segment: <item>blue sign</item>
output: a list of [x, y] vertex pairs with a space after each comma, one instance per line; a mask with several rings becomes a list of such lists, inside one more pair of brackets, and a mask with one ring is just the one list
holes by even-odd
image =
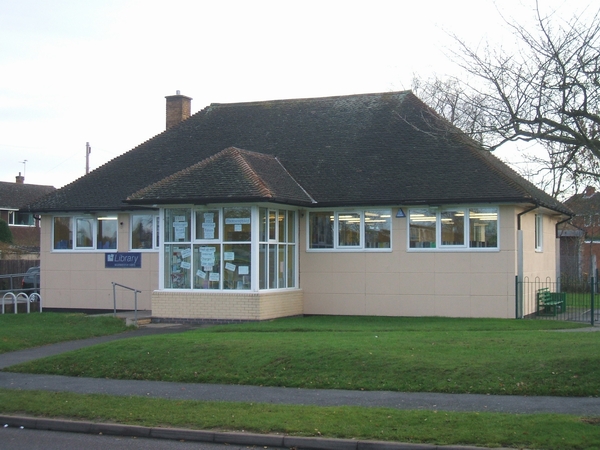
[[122, 253], [119, 252], [115, 253], [105, 253], [105, 268], [141, 268], [141, 253], [137, 252], [126, 252]]

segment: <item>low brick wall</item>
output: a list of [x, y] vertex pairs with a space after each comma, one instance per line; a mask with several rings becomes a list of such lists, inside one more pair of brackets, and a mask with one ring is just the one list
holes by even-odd
[[294, 316], [303, 314], [303, 290], [291, 290], [287, 291], [241, 293], [236, 291], [222, 292], [210, 292], [154, 291], [152, 295], [152, 317], [158, 319], [194, 319], [208, 321], [259, 321], [282, 317]]

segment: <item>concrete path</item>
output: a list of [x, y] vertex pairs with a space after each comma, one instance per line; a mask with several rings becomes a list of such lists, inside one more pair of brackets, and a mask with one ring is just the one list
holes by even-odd
[[[307, 389], [226, 385], [175, 383], [166, 382], [100, 379], [10, 373], [0, 371], [0, 387], [10, 389], [59, 391], [78, 393], [97, 393], [127, 396], [133, 395], [171, 399], [268, 403], [283, 404], [330, 406], [386, 407], [399, 409], [473, 412], [478, 411], [527, 414], [532, 413], [558, 413], [589, 416], [600, 416], [600, 398], [497, 396], [493, 395], [383, 392]], [[114, 335], [56, 344], [0, 355], [0, 369], [19, 363], [119, 339], [155, 334], [184, 332], [190, 330], [192, 326], [151, 324], [134, 331]]]

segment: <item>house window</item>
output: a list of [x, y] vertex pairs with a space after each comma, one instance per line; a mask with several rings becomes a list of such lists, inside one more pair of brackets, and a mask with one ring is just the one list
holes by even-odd
[[543, 252], [543, 214], [536, 214], [535, 217], [535, 252]]
[[334, 248], [334, 215], [333, 211], [323, 211], [319, 212], [313, 212], [309, 213], [309, 219], [310, 249], [329, 249]]
[[16, 211], [8, 211], [8, 224], [14, 226], [28, 226], [32, 227], [35, 226], [35, 221], [34, 217], [32, 213], [23, 213]]
[[409, 240], [410, 244], [410, 248], [435, 248], [436, 244], [437, 234], [436, 230], [437, 224], [437, 217], [436, 212], [429, 211], [428, 209], [411, 209], [409, 212], [409, 231], [410, 236]]
[[364, 250], [387, 249], [391, 248], [391, 210], [355, 210], [351, 211], [343, 210], [337, 212], [333, 211], [324, 211], [310, 212], [308, 217], [309, 227], [309, 249]]
[[149, 250], [154, 248], [158, 248], [159, 244], [158, 233], [158, 222], [159, 218], [157, 215], [145, 214], [132, 214], [130, 222], [131, 226], [130, 234], [131, 250]]
[[106, 250], [111, 249], [117, 249], [117, 216], [112, 216], [110, 217], [99, 217], [97, 221], [97, 248]]
[[409, 210], [409, 249], [430, 249], [437, 248], [441, 249], [480, 248], [498, 248], [497, 228], [498, 218], [498, 208], [478, 208], [414, 208]]
[[54, 217], [53, 226], [53, 249], [58, 250], [73, 249], [73, 217]]
[[56, 216], [53, 220], [53, 250], [108, 250], [117, 248], [117, 216], [101, 217], [96, 218], [89, 216]]
[[293, 211], [259, 208], [259, 289], [275, 289], [296, 287], [296, 213]]

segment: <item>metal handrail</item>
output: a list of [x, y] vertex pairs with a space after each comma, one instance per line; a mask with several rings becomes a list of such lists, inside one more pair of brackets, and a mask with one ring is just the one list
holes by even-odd
[[137, 293], [142, 293], [142, 291], [114, 282], [112, 282], [113, 290], [113, 316], [116, 317], [116, 286], [122, 287], [122, 288], [130, 290], [134, 292], [134, 320], [137, 325]]

